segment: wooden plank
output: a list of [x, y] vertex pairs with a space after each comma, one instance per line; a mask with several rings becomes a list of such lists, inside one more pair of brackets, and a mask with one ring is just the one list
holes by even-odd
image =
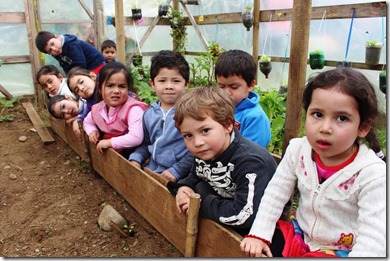
[[12, 94], [10, 94], [0, 83], [0, 91], [5, 97], [5, 98], [9, 100], [13, 98]]
[[42, 140], [44, 144], [47, 144], [52, 143], [55, 141], [54, 139], [46, 128], [45, 128], [43, 123], [41, 119], [35, 110], [31, 102], [24, 102], [22, 104], [26, 111], [30, 119]]
[[[179, 214], [176, 208], [175, 198], [171, 195], [165, 186], [145, 172], [131, 165], [129, 161], [124, 158], [113, 150], [109, 149], [102, 155], [98, 154], [95, 145], [90, 144], [91, 158], [94, 169], [132, 206], [157, 230], [169, 241], [184, 255], [185, 251], [187, 220], [185, 215]], [[245, 257], [239, 247], [242, 238], [238, 233], [211, 220], [199, 218], [198, 236], [196, 242], [195, 256], [202, 257]], [[74, 150], [78, 153], [84, 151], [82, 143], [72, 138], [73, 134], [65, 134], [71, 132], [71, 127], [65, 124], [64, 120], [57, 120], [51, 117], [51, 125], [53, 130]]]
[[149, 36], [156, 25], [159, 21], [160, 20], [160, 16], [157, 16], [153, 21], [151, 25], [150, 25], [145, 33], [142, 38], [139, 44], [139, 45], [136, 46], [138, 52], [139, 52], [146, 40]]
[[118, 62], [125, 64], [126, 64], [125, 42], [125, 33], [124, 29], [123, 10], [123, 0], [115, 0], [115, 21], [116, 27], [115, 25], [116, 33], [116, 45]]
[[93, 17], [93, 13], [90, 11], [88, 7], [83, 0], [78, 0], [80, 4], [81, 4], [83, 8], [90, 18], [91, 20], [95, 19]]
[[200, 30], [200, 29], [194, 18], [191, 13], [188, 9], [186, 5], [181, 2], [180, 2], [188, 17], [198, 36], [203, 44], [204, 47], [207, 52], [208, 48], [208, 43], [206, 39]]
[[22, 12], [0, 12], [0, 23], [24, 23], [26, 22], [24, 13]]
[[30, 63], [30, 56], [28, 55], [21, 55], [17, 56], [0, 56], [0, 58], [3, 62], [3, 64], [11, 64], [26, 63]]

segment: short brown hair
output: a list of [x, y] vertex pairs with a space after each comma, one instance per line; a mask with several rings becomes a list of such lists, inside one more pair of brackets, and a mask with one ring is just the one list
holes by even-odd
[[176, 129], [180, 130], [180, 125], [182, 124], [185, 117], [190, 117], [196, 120], [202, 121], [208, 116], [219, 123], [224, 126], [228, 126], [235, 123], [234, 116], [235, 107], [232, 99], [222, 89], [214, 87], [196, 87], [186, 91], [179, 99], [175, 105], [176, 109], [174, 117]]
[[45, 51], [45, 47], [50, 39], [55, 38], [55, 36], [53, 33], [46, 31], [42, 31], [38, 33], [35, 39], [36, 47], [37, 45], [38, 50], [44, 53], [46, 53]]

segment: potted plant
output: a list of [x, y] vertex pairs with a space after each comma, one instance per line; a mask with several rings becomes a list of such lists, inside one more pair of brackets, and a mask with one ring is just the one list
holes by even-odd
[[379, 62], [381, 51], [383, 45], [384, 44], [376, 41], [367, 41], [366, 44], [365, 63], [369, 65], [375, 65], [379, 64]]
[[171, 28], [170, 36], [171, 36], [175, 44], [174, 45], [174, 50], [178, 51], [179, 53], [184, 54], [185, 52], [185, 46], [187, 42], [187, 28], [185, 22], [185, 17], [184, 17], [182, 12], [178, 10], [172, 8], [172, 6], [169, 6], [168, 9], [167, 19], [169, 20]]
[[141, 8], [138, 8], [136, 4], [132, 4], [132, 8], [131, 10], [132, 14], [132, 18], [135, 20], [138, 20], [142, 18], [142, 12]]
[[244, 25], [247, 29], [247, 31], [250, 31], [250, 29], [252, 26], [254, 22], [254, 16], [251, 10], [252, 10], [252, 7], [250, 6], [246, 6], [245, 9], [245, 11], [242, 16], [242, 21]]
[[310, 51], [309, 57], [310, 65], [311, 69], [321, 69], [324, 67], [325, 63], [324, 56], [324, 52], [321, 50], [316, 50], [311, 52]]
[[261, 55], [259, 63], [260, 67], [260, 71], [264, 74], [266, 79], [268, 79], [268, 76], [272, 68], [271, 62], [271, 58], [267, 55], [263, 54], [264, 55]]
[[385, 94], [386, 94], [387, 84], [386, 74], [386, 70], [382, 70], [379, 75], [379, 87], [381, 91]]
[[165, 3], [161, 3], [158, 8], [158, 14], [159, 16], [163, 16], [167, 15], [168, 11], [168, 5]]
[[134, 54], [132, 62], [135, 67], [141, 66], [142, 64], [142, 60], [143, 56], [139, 53], [135, 53], [137, 54]]

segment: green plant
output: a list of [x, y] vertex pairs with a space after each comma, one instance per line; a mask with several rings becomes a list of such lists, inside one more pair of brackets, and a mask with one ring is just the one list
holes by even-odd
[[382, 43], [378, 43], [377, 41], [373, 40], [368, 40], [370, 41], [366, 41], [366, 46], [371, 47], [381, 47], [382, 45]]
[[15, 101], [16, 103], [16, 98], [13, 98], [9, 100], [8, 101], [5, 97], [1, 97], [0, 100], [0, 110], [1, 108], [0, 115], [0, 122], [10, 122], [14, 121], [14, 116], [11, 114], [2, 114], [4, 113], [6, 109], [15, 107], [14, 106]]
[[379, 76], [384, 77], [386, 77], [386, 70], [382, 70], [379, 75]]
[[149, 84], [150, 74], [150, 67], [146, 65], [140, 65], [140, 66], [129, 69], [132, 74], [134, 81], [134, 85], [138, 95], [141, 99], [144, 102], [149, 105], [153, 103], [154, 101], [158, 100], [158, 98], [154, 91], [150, 86]]
[[185, 46], [187, 42], [187, 28], [185, 24], [185, 17], [183, 16], [183, 12], [180, 11], [175, 9], [171, 6], [169, 6], [168, 9], [167, 18], [169, 21], [171, 25], [171, 29], [170, 36], [172, 37], [175, 44], [175, 48], [174, 49], [180, 53], [183, 54], [185, 53]]
[[252, 10], [252, 6], [248, 5], [245, 7], [246, 12], [247, 11], [248, 12]]
[[267, 55], [263, 54], [262, 56], [261, 54], [260, 61], [263, 62], [271, 62], [271, 58]]

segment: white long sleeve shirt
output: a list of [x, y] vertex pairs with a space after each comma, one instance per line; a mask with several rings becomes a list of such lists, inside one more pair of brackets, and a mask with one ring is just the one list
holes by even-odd
[[312, 149], [306, 137], [291, 140], [289, 146], [272, 179], [266, 189], [250, 232], [252, 234], [270, 241], [273, 235], [276, 223], [282, 212], [284, 206], [293, 192], [296, 181], [300, 192], [296, 218], [304, 234], [305, 243], [309, 245], [311, 252], [321, 249], [344, 250], [351, 251], [348, 257], [386, 256], [386, 164], [380, 159], [364, 144], [360, 145], [358, 154], [353, 162], [330, 177], [321, 184], [319, 184], [316, 165], [312, 158]]

